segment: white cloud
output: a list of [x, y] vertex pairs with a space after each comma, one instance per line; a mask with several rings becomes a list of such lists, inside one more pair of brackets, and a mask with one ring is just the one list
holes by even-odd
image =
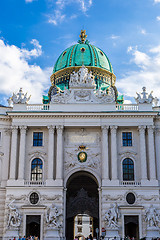
[[6, 44], [3, 40], [0, 40], [0, 70], [1, 68], [0, 75], [0, 94], [7, 95], [5, 96], [10, 97], [12, 93], [18, 91], [21, 86], [24, 92], [27, 92], [32, 95], [30, 102], [35, 103], [41, 103], [42, 96], [44, 89], [49, 88], [50, 84], [49, 76], [52, 71], [51, 69], [41, 69], [41, 67], [37, 65], [33, 65], [29, 64], [27, 60], [33, 58], [40, 56], [42, 53], [41, 47], [36, 39], [34, 39], [30, 42], [35, 46], [32, 50], [28, 50], [23, 48], [18, 48], [17, 46], [13, 45]]
[[154, 0], [154, 3], [160, 3], [160, 0]]
[[160, 21], [160, 16], [157, 16], [156, 20], [157, 18], [157, 21]]
[[[83, 14], [87, 14], [86, 13], [92, 5], [93, 4], [92, 0], [57, 0], [55, 3], [55, 0], [49, 0], [52, 2], [56, 4], [56, 8], [54, 10], [52, 14], [48, 15], [48, 22], [52, 24], [57, 25], [63, 22], [66, 18], [73, 19], [77, 17], [77, 13], [79, 9]], [[78, 4], [78, 10], [70, 16], [67, 15], [65, 11], [65, 7], [72, 4]]]
[[134, 97], [136, 96], [136, 92], [141, 92], [144, 85], [147, 89], [147, 92], [151, 92], [152, 89], [153, 91], [153, 95], [158, 97], [160, 100], [160, 49], [160, 45], [148, 50], [149, 54], [138, 50], [137, 48], [129, 47], [129, 51], [132, 55], [132, 57], [131, 62], [135, 64], [139, 69], [136, 71], [130, 71], [125, 74], [121, 79], [117, 80], [117, 84], [116, 85], [122, 93], [126, 96]]
[[141, 31], [140, 31], [142, 35], [146, 35], [147, 33], [145, 29], [141, 29]]
[[113, 34], [112, 34], [110, 38], [113, 40], [119, 39], [121, 37]]
[[65, 19], [65, 15], [60, 12], [62, 11], [58, 10], [55, 10], [53, 15], [50, 15], [49, 18], [48, 22], [53, 24], [56, 25], [59, 23], [60, 23]]
[[25, 0], [26, 3], [30, 3], [34, 1], [35, 0]]

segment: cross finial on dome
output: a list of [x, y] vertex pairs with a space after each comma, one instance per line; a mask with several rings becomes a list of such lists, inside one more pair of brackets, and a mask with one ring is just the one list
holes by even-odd
[[81, 30], [81, 34], [78, 36], [81, 38], [81, 42], [84, 43], [87, 37], [86, 32], [86, 30]]

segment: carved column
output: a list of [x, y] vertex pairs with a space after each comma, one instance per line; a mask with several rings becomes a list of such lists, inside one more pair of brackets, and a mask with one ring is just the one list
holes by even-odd
[[55, 126], [48, 126], [49, 133], [48, 144], [48, 179], [53, 180], [54, 166], [54, 136]]
[[146, 148], [145, 133], [146, 126], [140, 126], [138, 127], [139, 131], [140, 147], [140, 154], [141, 170], [141, 179], [143, 180], [147, 180], [147, 168], [146, 153]]
[[156, 156], [157, 170], [157, 177], [159, 181], [160, 179], [160, 128], [156, 128], [155, 133], [155, 143], [156, 147], [155, 145], [156, 149]]
[[154, 126], [147, 126], [148, 132], [148, 142], [149, 158], [149, 168], [150, 176], [150, 180], [155, 180], [156, 178], [156, 171], [155, 156], [154, 138]]
[[22, 180], [24, 179], [24, 175], [25, 161], [25, 156], [26, 140], [26, 133], [27, 127], [25, 126], [20, 126], [20, 145], [19, 160], [19, 167], [18, 176], [18, 180]]
[[59, 125], [60, 126], [56, 126], [57, 132], [57, 151], [56, 166], [56, 179], [62, 179], [63, 158], [63, 126]]
[[12, 134], [11, 147], [11, 151], [10, 166], [10, 178], [11, 180], [15, 180], [16, 169], [17, 153], [17, 141], [18, 127], [16, 126], [12, 126]]
[[112, 175], [112, 180], [117, 180], [118, 176], [117, 175], [117, 128], [119, 127], [115, 126], [111, 126], [110, 129], [111, 127], [111, 165], [112, 171], [111, 169]]
[[109, 158], [108, 153], [108, 132], [109, 126], [104, 126], [100, 127], [102, 128], [102, 179], [109, 179], [109, 161], [108, 156]]

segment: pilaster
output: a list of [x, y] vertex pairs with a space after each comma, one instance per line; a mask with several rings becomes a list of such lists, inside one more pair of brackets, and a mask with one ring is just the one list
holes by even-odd
[[108, 132], [109, 126], [101, 126], [102, 132], [102, 182], [106, 180], [109, 180], [109, 163], [108, 148]]
[[56, 180], [62, 180], [63, 163], [63, 127], [62, 125], [58, 125], [57, 127], [56, 125], [57, 133], [57, 151], [56, 166]]
[[48, 129], [49, 134], [48, 137], [48, 174], [47, 181], [48, 183], [53, 181], [54, 167], [54, 138], [55, 126], [52, 125], [47, 127]]
[[112, 180], [118, 180], [117, 164], [117, 128], [119, 127], [115, 126], [112, 126], [110, 127], [111, 131], [111, 168], [112, 176]]
[[27, 127], [25, 126], [20, 126], [20, 144], [19, 159], [19, 165], [18, 176], [18, 180], [22, 181], [24, 180], [24, 176], [25, 160], [25, 156], [26, 140], [26, 135]]
[[150, 180], [156, 180], [156, 171], [155, 156], [154, 138], [154, 126], [147, 126], [148, 132], [148, 142], [149, 158], [149, 166]]
[[11, 147], [11, 151], [10, 166], [10, 180], [15, 180], [16, 173], [16, 169], [17, 153], [17, 140], [18, 130], [18, 126], [12, 126], [12, 134]]
[[140, 148], [140, 155], [141, 171], [141, 181], [147, 181], [147, 167], [146, 152], [146, 143], [145, 132], [146, 126], [139, 126], [138, 128], [139, 132]]

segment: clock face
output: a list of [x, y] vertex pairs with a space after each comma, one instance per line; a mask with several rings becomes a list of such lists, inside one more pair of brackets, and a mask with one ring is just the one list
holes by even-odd
[[87, 159], [87, 153], [85, 152], [79, 152], [78, 155], [78, 160], [81, 162], [85, 162]]

